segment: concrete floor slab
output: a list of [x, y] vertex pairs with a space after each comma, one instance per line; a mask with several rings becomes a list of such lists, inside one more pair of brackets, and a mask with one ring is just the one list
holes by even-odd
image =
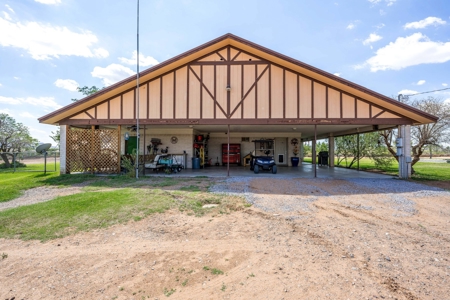
[[[314, 170], [312, 165], [304, 163], [303, 165], [296, 167], [284, 167], [278, 166], [278, 170], [277, 175], [267, 171], [263, 171], [257, 174], [250, 170], [249, 166], [245, 167], [239, 166], [230, 166], [230, 176], [243, 177], [256, 177], [263, 178], [267, 177], [286, 178], [314, 178]], [[397, 177], [395, 176], [381, 174], [337, 167], [331, 168], [327, 166], [317, 166], [317, 178], [345, 179], [354, 178], [372, 178], [385, 179]], [[159, 176], [188, 177], [206, 176], [209, 177], [227, 177], [227, 166], [213, 166], [202, 169], [185, 169], [178, 173], [166, 174], [162, 171], [157, 173], [149, 169], [146, 169], [145, 176]]]

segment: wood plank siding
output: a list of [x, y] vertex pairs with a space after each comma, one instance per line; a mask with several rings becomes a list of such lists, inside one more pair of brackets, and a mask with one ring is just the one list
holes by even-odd
[[[412, 120], [369, 101], [298, 72], [262, 58], [233, 46], [226, 46], [141, 84], [139, 90], [139, 119], [142, 124], [303, 124], [391, 124], [395, 119], [395, 124], [413, 124]], [[60, 125], [130, 124], [137, 118], [135, 105], [136, 89], [129, 89], [60, 121]], [[225, 90], [227, 86], [231, 87], [230, 91]]]

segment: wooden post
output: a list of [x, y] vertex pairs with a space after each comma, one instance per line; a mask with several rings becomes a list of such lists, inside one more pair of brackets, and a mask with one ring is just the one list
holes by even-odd
[[229, 170], [230, 150], [230, 126], [228, 123], [228, 130], [227, 134], [228, 138], [227, 153], [227, 174], [228, 178], [230, 176], [229, 174], [230, 168]]
[[95, 153], [94, 142], [94, 138], [95, 126], [93, 125], [91, 125], [91, 148], [90, 146], [91, 152], [91, 162], [90, 160], [91, 168], [91, 172], [93, 175], [94, 171], [94, 157]]
[[316, 155], [316, 148], [317, 130], [317, 126], [315, 123], [314, 130], [314, 138], [312, 150], [312, 155], [314, 171], [314, 178], [318, 177], [317, 176]]
[[117, 151], [118, 157], [118, 172], [120, 175], [121, 169], [121, 125], [117, 125], [118, 127], [118, 147]]
[[360, 170], [360, 166], [359, 162], [360, 158], [360, 135], [358, 132], [357, 137], [357, 168], [358, 172]]
[[143, 154], [143, 174], [145, 177], [145, 171], [146, 171], [145, 167], [146, 159], [146, 135], [145, 137], [146, 133], [146, 125], [144, 125], [144, 137]]

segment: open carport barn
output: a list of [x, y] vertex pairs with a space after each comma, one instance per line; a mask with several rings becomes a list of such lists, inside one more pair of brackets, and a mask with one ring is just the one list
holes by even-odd
[[[411, 125], [431, 123], [437, 121], [436, 117], [394, 100], [351, 82], [231, 34], [227, 34], [141, 72], [139, 78], [139, 89], [136, 76], [130, 77], [83, 99], [40, 118], [41, 123], [61, 125], [61, 173], [79, 172], [120, 173], [121, 155], [131, 154], [138, 143], [139, 163], [144, 164], [151, 162], [156, 148], [160, 150], [168, 147], [168, 153], [176, 154], [187, 168], [197, 167], [197, 161], [191, 158], [199, 158], [201, 167], [218, 164], [245, 163], [245, 158], [254, 148], [253, 139], [274, 139], [273, 143], [268, 146], [278, 166], [290, 166], [296, 141], [330, 138], [330, 157], [333, 156], [333, 137], [343, 135], [368, 132], [399, 126], [405, 155], [400, 160], [400, 172], [407, 163], [410, 151], [409, 132]], [[231, 146], [237, 156], [233, 160], [222, 153]]]

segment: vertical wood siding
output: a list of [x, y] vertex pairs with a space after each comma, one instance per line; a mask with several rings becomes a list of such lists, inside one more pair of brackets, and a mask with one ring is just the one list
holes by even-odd
[[[257, 119], [299, 119], [303, 120], [326, 119], [368, 119], [373, 118], [384, 119], [401, 118], [393, 112], [346, 93], [309, 77], [265, 60], [239, 49], [229, 46], [216, 51], [142, 84], [139, 89], [139, 119], [160, 120], [187, 120], [242, 119], [246, 120]], [[68, 118], [70, 120], [102, 120], [126, 120], [135, 119], [135, 89], [131, 89], [87, 109]], [[230, 92], [226, 91], [227, 84], [231, 87]]]

